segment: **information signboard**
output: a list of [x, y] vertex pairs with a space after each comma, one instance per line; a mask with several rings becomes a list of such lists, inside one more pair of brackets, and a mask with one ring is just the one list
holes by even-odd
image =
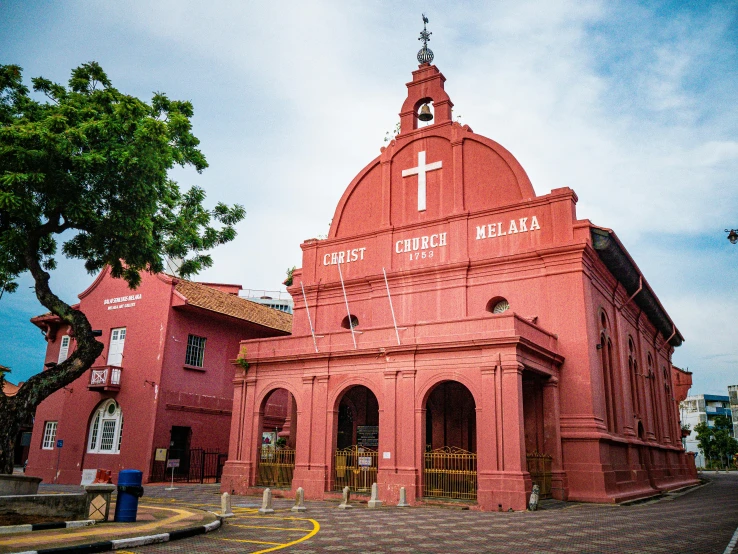
[[362, 447], [378, 448], [378, 442], [379, 426], [374, 426], [357, 426], [357, 445]]
[[178, 459], [169, 459], [167, 464], [167, 468], [178, 468], [180, 465], [180, 460]]

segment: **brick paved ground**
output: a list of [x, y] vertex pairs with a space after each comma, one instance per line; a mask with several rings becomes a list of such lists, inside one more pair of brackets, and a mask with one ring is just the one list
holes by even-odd
[[[426, 507], [401, 509], [389, 507], [371, 511], [359, 503], [353, 510], [338, 510], [337, 503], [307, 502], [308, 512], [297, 515], [288, 511], [291, 501], [276, 499], [274, 516], [259, 516], [247, 510], [258, 507], [259, 499], [252, 497], [234, 497], [234, 507], [239, 505], [241, 512], [217, 532], [176, 542], [134, 549], [142, 553], [169, 552], [195, 553], [222, 552], [254, 553], [261, 552], [306, 536], [318, 522], [320, 530], [306, 541], [283, 549], [291, 554], [332, 552], [475, 553], [681, 553], [698, 554], [723, 553], [738, 525], [738, 474], [709, 476], [710, 484], [682, 495], [669, 496], [659, 501], [629, 506], [608, 506], [587, 504], [551, 505], [552, 509], [530, 513], [486, 513]], [[163, 487], [146, 487], [146, 496], [150, 501], [192, 505], [215, 509], [218, 504], [217, 486], [184, 486], [175, 491], [165, 491]]]

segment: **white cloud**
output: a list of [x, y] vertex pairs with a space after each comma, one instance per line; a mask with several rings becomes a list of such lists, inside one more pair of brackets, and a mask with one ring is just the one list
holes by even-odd
[[[525, 167], [538, 194], [569, 185], [579, 196], [578, 216], [617, 230], [688, 340], [683, 350], [690, 363], [714, 352], [736, 355], [738, 347], [723, 344], [725, 328], [736, 308], [726, 287], [709, 289], [699, 282], [709, 270], [735, 282], [735, 250], [713, 250], [690, 265], [676, 263], [680, 256], [689, 263], [697, 254], [682, 247], [689, 238], [715, 236], [724, 243], [722, 228], [738, 226], [735, 176], [738, 172], [736, 46], [730, 34], [737, 8], [731, 3], [669, 13], [631, 2], [517, 1], [457, 3], [451, 10], [445, 2], [353, 3], [330, 1], [255, 3], [173, 1], [68, 3], [43, 28], [29, 17], [24, 39], [36, 44], [35, 57], [21, 60], [29, 75], [55, 75], [93, 57], [101, 60], [117, 87], [144, 96], [157, 89], [195, 102], [195, 128], [211, 166], [201, 177], [188, 170], [173, 173], [183, 185], [204, 185], [210, 199], [243, 203], [248, 211], [235, 242], [213, 252], [217, 265], [200, 277], [238, 283], [255, 288], [278, 288], [287, 267], [301, 264], [300, 241], [325, 233], [339, 198], [353, 177], [379, 152], [385, 132], [394, 127], [417, 52], [421, 10], [429, 15], [435, 61], [448, 79], [446, 87], [463, 122], [509, 149]], [[670, 288], [674, 282], [685, 291], [683, 296]], [[17, 53], [28, 55], [19, 43]]]

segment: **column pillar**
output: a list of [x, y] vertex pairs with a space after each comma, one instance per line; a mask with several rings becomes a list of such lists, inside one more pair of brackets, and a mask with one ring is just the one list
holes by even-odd
[[405, 486], [408, 500], [413, 503], [418, 494], [417, 485], [419, 472], [422, 465], [418, 466], [417, 461], [417, 453], [422, 450], [420, 446], [420, 436], [418, 432], [417, 417], [415, 401], [415, 385], [416, 369], [404, 369], [399, 372], [397, 382], [397, 417], [395, 431], [397, 438], [396, 445], [398, 454], [396, 464], [395, 490], [397, 499], [399, 499], [399, 487]]
[[291, 489], [296, 490], [299, 486], [304, 489], [306, 498], [315, 499], [322, 499], [326, 488], [327, 465], [326, 460], [325, 444], [328, 439], [324, 439], [327, 432], [332, 437], [332, 432], [326, 428], [327, 376], [305, 375], [302, 380], [303, 385], [302, 402], [298, 412], [297, 423], [296, 463]]
[[[399, 497], [399, 489], [395, 478], [398, 452], [397, 447], [398, 441], [396, 388], [397, 384], [397, 370], [385, 370], [383, 374], [382, 393], [382, 400], [380, 404], [379, 415], [378, 475], [377, 479], [381, 500], [391, 503], [395, 501], [395, 496]], [[389, 457], [385, 458], [385, 452]]]
[[246, 494], [248, 487], [254, 484], [256, 472], [257, 452], [257, 446], [254, 440], [254, 426], [259, 424], [258, 411], [254, 423], [252, 415], [255, 411], [255, 392], [256, 376], [244, 374], [243, 379], [236, 379], [234, 383], [234, 407], [233, 414], [237, 414], [238, 421], [232, 421], [230, 450], [229, 458], [224, 467], [221, 482], [221, 490], [231, 493]]
[[562, 449], [560, 429], [560, 410], [558, 378], [550, 377], [543, 385], [544, 448], [544, 453], [552, 456], [552, 494], [555, 499], [568, 500], [568, 480], [562, 464]]
[[499, 439], [497, 421], [497, 412], [499, 401], [498, 392], [495, 381], [498, 369], [497, 365], [485, 365], [480, 368], [481, 378], [481, 393], [479, 403], [476, 407], [477, 419], [477, 503], [487, 510], [497, 510], [499, 503], [495, 503], [495, 492], [494, 487], [499, 484]]
[[514, 510], [523, 510], [527, 508], [528, 495], [532, 488], [532, 483], [527, 468], [525, 446], [522, 391], [522, 375], [524, 368], [523, 364], [517, 361], [503, 361], [501, 366], [500, 395], [502, 407], [502, 418], [501, 425], [497, 428], [502, 430], [502, 449], [501, 471], [498, 484], [495, 488], [494, 498], [504, 511], [510, 508]]

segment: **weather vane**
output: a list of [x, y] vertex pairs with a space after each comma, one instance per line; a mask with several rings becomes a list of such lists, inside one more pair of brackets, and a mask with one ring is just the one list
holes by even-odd
[[418, 62], [422, 64], [426, 63], [430, 63], [434, 60], [434, 55], [432, 51], [427, 46], [427, 44], [430, 39], [431, 32], [428, 32], [426, 26], [429, 21], [425, 14], [422, 14], [423, 24], [424, 22], [424, 27], [423, 31], [421, 31], [419, 39], [423, 42], [423, 46], [417, 55]]

